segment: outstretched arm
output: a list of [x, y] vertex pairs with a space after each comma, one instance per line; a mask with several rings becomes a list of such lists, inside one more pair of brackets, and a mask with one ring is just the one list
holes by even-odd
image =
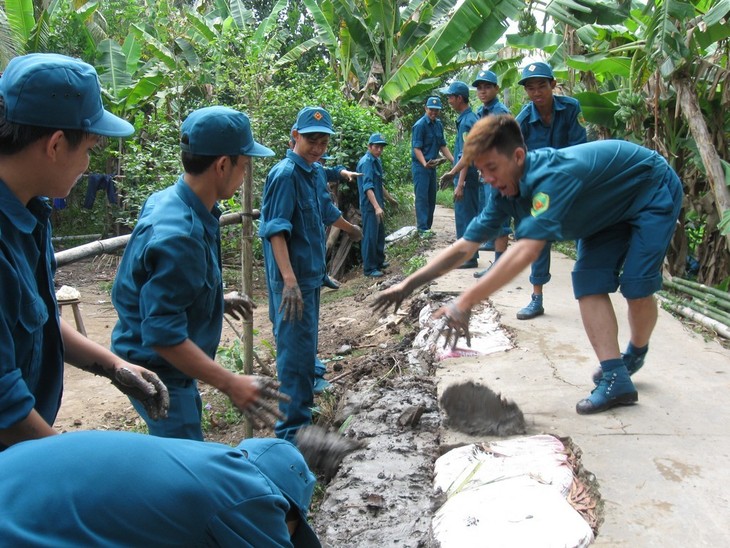
[[460, 238], [452, 245], [442, 251], [427, 264], [400, 283], [383, 292], [377, 297], [372, 305], [376, 312], [384, 312], [391, 304], [395, 304], [395, 311], [399, 307], [403, 299], [409, 295], [417, 288], [443, 275], [461, 264], [473, 255], [479, 246], [480, 242], [471, 242]]

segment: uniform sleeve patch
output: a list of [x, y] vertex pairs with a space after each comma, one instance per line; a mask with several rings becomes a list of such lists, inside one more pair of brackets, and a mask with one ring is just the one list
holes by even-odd
[[550, 199], [548, 195], [542, 192], [539, 192], [533, 196], [531, 214], [534, 217], [536, 217], [548, 210], [550, 203]]

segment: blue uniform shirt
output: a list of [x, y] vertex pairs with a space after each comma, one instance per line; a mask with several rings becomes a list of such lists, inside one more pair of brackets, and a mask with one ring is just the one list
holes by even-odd
[[[419, 148], [422, 152], [426, 161], [437, 158], [441, 147], [446, 146], [442, 122], [438, 119], [432, 122], [427, 115], [423, 115], [414, 125], [412, 129], [412, 148]], [[412, 162], [419, 163], [412, 149]]]
[[500, 102], [496, 97], [486, 104], [482, 104], [477, 111], [477, 117], [481, 119], [489, 115], [506, 114], [510, 114], [510, 110], [501, 102]]
[[533, 102], [529, 103], [522, 108], [516, 119], [519, 124], [528, 150], [533, 150], [546, 147], [562, 148], [587, 142], [586, 130], [581, 124], [582, 115], [579, 102], [575, 98], [559, 95], [553, 95], [553, 111], [552, 122], [550, 126], [546, 126], [542, 121], [538, 111]]
[[368, 151], [362, 156], [357, 165], [357, 172], [364, 174], [358, 177], [358, 184], [360, 204], [361, 211], [374, 212], [374, 209], [367, 196], [367, 190], [372, 190], [376, 200], [382, 209], [384, 203], [383, 180], [383, 168], [380, 158], [377, 158]]
[[[471, 107], [469, 107], [461, 112], [457, 118], [456, 122], [457, 132], [454, 148], [454, 162], [458, 162], [462, 155], [464, 144], [468, 134], [478, 120], [476, 114], [472, 111]], [[466, 181], [471, 182], [477, 182], [479, 177], [478, 172], [474, 166], [470, 165], [467, 169]], [[454, 180], [458, 182], [458, 175], [456, 175]]]
[[201, 546], [292, 546], [285, 520], [290, 505], [279, 489], [238, 449], [221, 444], [150, 436], [126, 432], [85, 431], [65, 434], [17, 444], [0, 454], [0, 469], [4, 472], [0, 486], [0, 539], [3, 546], [50, 546], [61, 547], [84, 546], [124, 547]]
[[278, 234], [285, 236], [291, 264], [301, 291], [320, 288], [325, 271], [324, 231], [324, 222], [321, 210], [324, 195], [322, 185], [325, 176], [323, 168], [317, 163], [310, 165], [290, 149], [284, 158], [273, 167], [268, 174], [263, 193], [259, 234], [263, 241], [264, 254], [268, 286], [272, 291], [281, 292], [284, 286], [282, 276], [276, 263], [270, 241], [271, 237]]
[[208, 210], [181, 177], [176, 184], [150, 196], [144, 206], [118, 269], [112, 291], [112, 301], [120, 317], [112, 333], [112, 349], [118, 355], [134, 363], [142, 364], [160, 372], [188, 377], [165, 361], [153, 350], [151, 346], [174, 346], [190, 338], [209, 358], [214, 358], [221, 337], [224, 305], [220, 253], [219, 208]]
[[558, 150], [549, 148], [527, 152], [523, 176], [519, 183], [519, 196], [505, 197], [493, 188], [489, 205], [469, 225], [464, 235], [465, 239], [474, 242], [485, 241], [497, 234], [504, 219], [509, 215], [516, 219], [516, 237], [552, 241], [586, 238], [608, 227], [631, 219], [651, 201], [670, 167], [658, 153], [632, 143], [620, 140], [604, 140]]
[[53, 282], [56, 265], [51, 241], [50, 208], [44, 199], [34, 198], [26, 205], [21, 203], [12, 191], [0, 179], [0, 428], [8, 428], [25, 419], [34, 408], [48, 424], [54, 423], [61, 401], [63, 378], [63, 349]]

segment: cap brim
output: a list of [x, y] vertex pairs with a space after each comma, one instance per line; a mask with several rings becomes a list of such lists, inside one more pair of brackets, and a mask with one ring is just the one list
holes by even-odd
[[128, 122], [105, 110], [101, 118], [88, 127], [83, 129], [89, 133], [110, 137], [126, 137], [132, 135], [135, 130], [133, 125]]
[[313, 133], [326, 133], [331, 135], [337, 133], [333, 130], [322, 126], [310, 126], [303, 128], [297, 128], [298, 133], [302, 134]]
[[321, 543], [317, 536], [311, 528], [306, 520], [300, 518], [296, 531], [291, 537], [292, 544], [296, 548], [321, 548]]
[[524, 85], [528, 80], [533, 79], [544, 79], [552, 81], [554, 78], [549, 76], [539, 75], [535, 75], [524, 78], [523, 78], [518, 81], [518, 85]]
[[274, 151], [256, 142], [255, 142], [247, 149], [242, 151], [243, 155], [254, 157], [270, 157], [275, 155]]

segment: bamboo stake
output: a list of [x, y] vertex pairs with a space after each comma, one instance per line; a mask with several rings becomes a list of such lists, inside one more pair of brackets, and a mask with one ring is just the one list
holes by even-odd
[[718, 298], [714, 295], [693, 289], [676, 283], [670, 280], [664, 280], [663, 285], [666, 287], [691, 296], [703, 300], [724, 310], [730, 311], [730, 301], [725, 301], [722, 299]]
[[730, 302], [730, 293], [719, 289], [678, 277], [672, 277], [671, 281], [679, 285], [683, 286], [710, 294], [724, 301]]
[[[252, 295], [253, 287], [253, 255], [252, 190], [252, 164], [249, 160], [246, 165], [244, 176], [244, 182], [241, 188], [242, 215], [241, 234], [242, 288], [245, 295]], [[253, 372], [253, 319], [243, 320], [243, 357], [244, 373], [250, 376]], [[245, 422], [245, 435], [248, 439], [253, 436], [253, 424], [248, 418]]]
[[730, 327], [723, 324], [694, 311], [688, 307], [679, 305], [672, 302], [661, 295], [657, 295], [657, 298], [668, 308], [684, 317], [694, 321], [726, 339], [730, 339]]

